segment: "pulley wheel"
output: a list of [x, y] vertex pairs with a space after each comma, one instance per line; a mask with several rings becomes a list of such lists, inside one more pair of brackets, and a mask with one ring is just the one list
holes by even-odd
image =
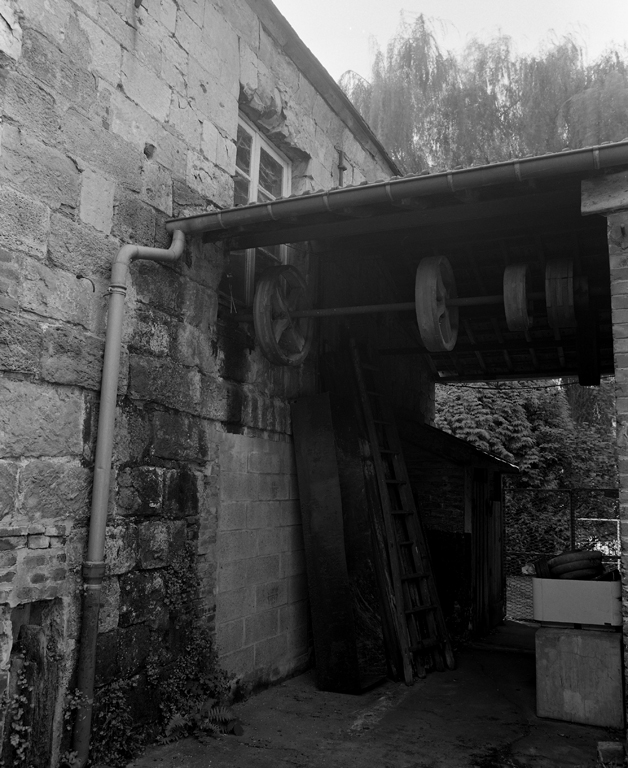
[[572, 259], [566, 258], [560, 258], [547, 261], [545, 273], [545, 289], [548, 320], [550, 327], [555, 329], [576, 327], [576, 318], [574, 296], [574, 264]]
[[276, 365], [289, 366], [299, 366], [306, 358], [310, 350], [313, 333], [313, 318], [292, 318], [290, 313], [306, 309], [306, 280], [299, 270], [289, 264], [268, 268], [259, 279], [255, 293], [253, 309], [254, 326], [257, 340], [266, 358]]
[[457, 306], [448, 306], [447, 301], [457, 296], [453, 272], [450, 263], [444, 256], [427, 257], [420, 262], [416, 272], [415, 287], [415, 306], [418, 325], [422, 341], [428, 350], [434, 352], [451, 351], [455, 346], [457, 340], [459, 311]]
[[531, 327], [533, 319], [528, 310], [528, 298], [527, 281], [528, 269], [526, 264], [513, 264], [506, 267], [503, 278], [503, 291], [506, 320], [508, 328], [511, 332], [526, 331]]

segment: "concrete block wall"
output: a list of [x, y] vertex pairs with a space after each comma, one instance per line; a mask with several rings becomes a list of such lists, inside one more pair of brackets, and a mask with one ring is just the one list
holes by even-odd
[[296, 470], [292, 443], [286, 440], [251, 439], [241, 435], [223, 434], [219, 439], [220, 462], [220, 501], [217, 531], [217, 587], [216, 628], [221, 664], [244, 682], [271, 682], [307, 664], [309, 657], [307, 623], [307, 590], [303, 541], [296, 480]]
[[[369, 153], [286, 54], [246, 0], [163, 0], [135, 5], [134, 0], [1, 0], [0, 65], [0, 681], [6, 681], [23, 607], [48, 601], [55, 604], [55, 627], [62, 626], [59, 703], [73, 668], [79, 616], [80, 567], [86, 539], [111, 260], [124, 242], [167, 247], [164, 219], [232, 205], [237, 113], [241, 109], [294, 162], [294, 192], [332, 186], [337, 180], [338, 149], [345, 151], [349, 182], [389, 176], [385, 160]], [[255, 530], [257, 551], [246, 560], [269, 557], [280, 563], [269, 582], [258, 581], [249, 613], [241, 614], [244, 636], [231, 647], [223, 628], [220, 643], [224, 655], [253, 648], [253, 660], [236, 671], [267, 679], [286, 673], [303, 659], [304, 593], [299, 584], [298, 513], [288, 452], [290, 429], [288, 399], [314, 388], [314, 362], [298, 370], [276, 369], [263, 358], [250, 332], [232, 328], [220, 319], [218, 287], [225, 263], [222, 249], [190, 240], [179, 264], [169, 267], [141, 261], [132, 266], [125, 321], [106, 553], [107, 579], [101, 622], [98, 684], [121, 677], [140, 679], [147, 650], [165, 631], [169, 618], [162, 608], [167, 568], [188, 543], [196, 550], [202, 584], [201, 610], [210, 627], [215, 619], [217, 552], [228, 538], [229, 505], [243, 501], [251, 515], [256, 503], [272, 505], [273, 514]], [[260, 481], [245, 499], [229, 498], [229, 468], [221, 490], [221, 449], [226, 433], [239, 433], [241, 455], [279, 456], [281, 468], [268, 473], [247, 464], [247, 474]], [[275, 605], [263, 589], [280, 581]], [[59, 749], [59, 721], [52, 753]], [[39, 608], [30, 618], [49, 614]]]

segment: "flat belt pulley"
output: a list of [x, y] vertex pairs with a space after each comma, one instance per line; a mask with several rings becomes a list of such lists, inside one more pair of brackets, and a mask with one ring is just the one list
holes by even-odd
[[430, 352], [445, 352], [454, 350], [458, 333], [459, 307], [503, 304], [508, 328], [511, 332], [525, 332], [532, 326], [531, 300], [545, 299], [549, 323], [554, 329], [575, 327], [578, 315], [585, 316], [588, 310], [588, 292], [586, 278], [574, 277], [573, 261], [566, 259], [550, 260], [546, 265], [544, 294], [529, 292], [527, 264], [513, 264], [506, 267], [503, 278], [503, 293], [499, 295], [458, 298], [452, 267], [446, 257], [435, 256], [424, 258], [416, 270], [414, 302], [364, 306], [312, 309], [307, 306], [306, 279], [294, 266], [284, 265], [269, 268], [263, 274], [256, 289], [253, 315], [241, 315], [235, 318], [240, 322], [254, 322], [256, 337], [265, 356], [276, 365], [298, 366], [304, 361], [311, 347], [314, 318], [415, 310], [422, 343]]

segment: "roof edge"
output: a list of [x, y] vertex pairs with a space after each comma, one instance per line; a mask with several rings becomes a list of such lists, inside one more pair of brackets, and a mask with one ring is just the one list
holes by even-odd
[[334, 112], [340, 116], [350, 130], [361, 137], [363, 145], [373, 154], [388, 165], [392, 174], [399, 174], [399, 169], [368, 124], [321, 63], [300, 38], [297, 33], [271, 0], [245, 0], [258, 17], [268, 32], [309, 81]]
[[[396, 204], [408, 198], [461, 192], [485, 186], [523, 182], [564, 175], [593, 173], [614, 167], [628, 165], [628, 140], [590, 147], [510, 160], [492, 164], [430, 174], [410, 175], [377, 182], [318, 191], [262, 203], [255, 203], [166, 221], [166, 230], [180, 229], [188, 234], [229, 230], [242, 226], [251, 226], [293, 218], [300, 215], [340, 212], [347, 208], [361, 205]], [[265, 2], [268, 0], [246, 0], [252, 2]]]

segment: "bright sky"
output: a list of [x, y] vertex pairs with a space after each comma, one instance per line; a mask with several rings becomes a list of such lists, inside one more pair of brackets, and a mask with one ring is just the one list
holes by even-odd
[[336, 80], [345, 70], [352, 69], [368, 79], [371, 67], [371, 42], [374, 37], [383, 49], [396, 30], [402, 10], [410, 20], [420, 13], [442, 24], [436, 24], [439, 39], [447, 49], [460, 49], [473, 35], [486, 40], [501, 32], [512, 37], [519, 53], [531, 53], [553, 35], [575, 34], [586, 46], [590, 59], [594, 59], [611, 44], [628, 45], [628, 0], [474, 0], [348, 0], [274, 0], [275, 4], [303, 40]]

